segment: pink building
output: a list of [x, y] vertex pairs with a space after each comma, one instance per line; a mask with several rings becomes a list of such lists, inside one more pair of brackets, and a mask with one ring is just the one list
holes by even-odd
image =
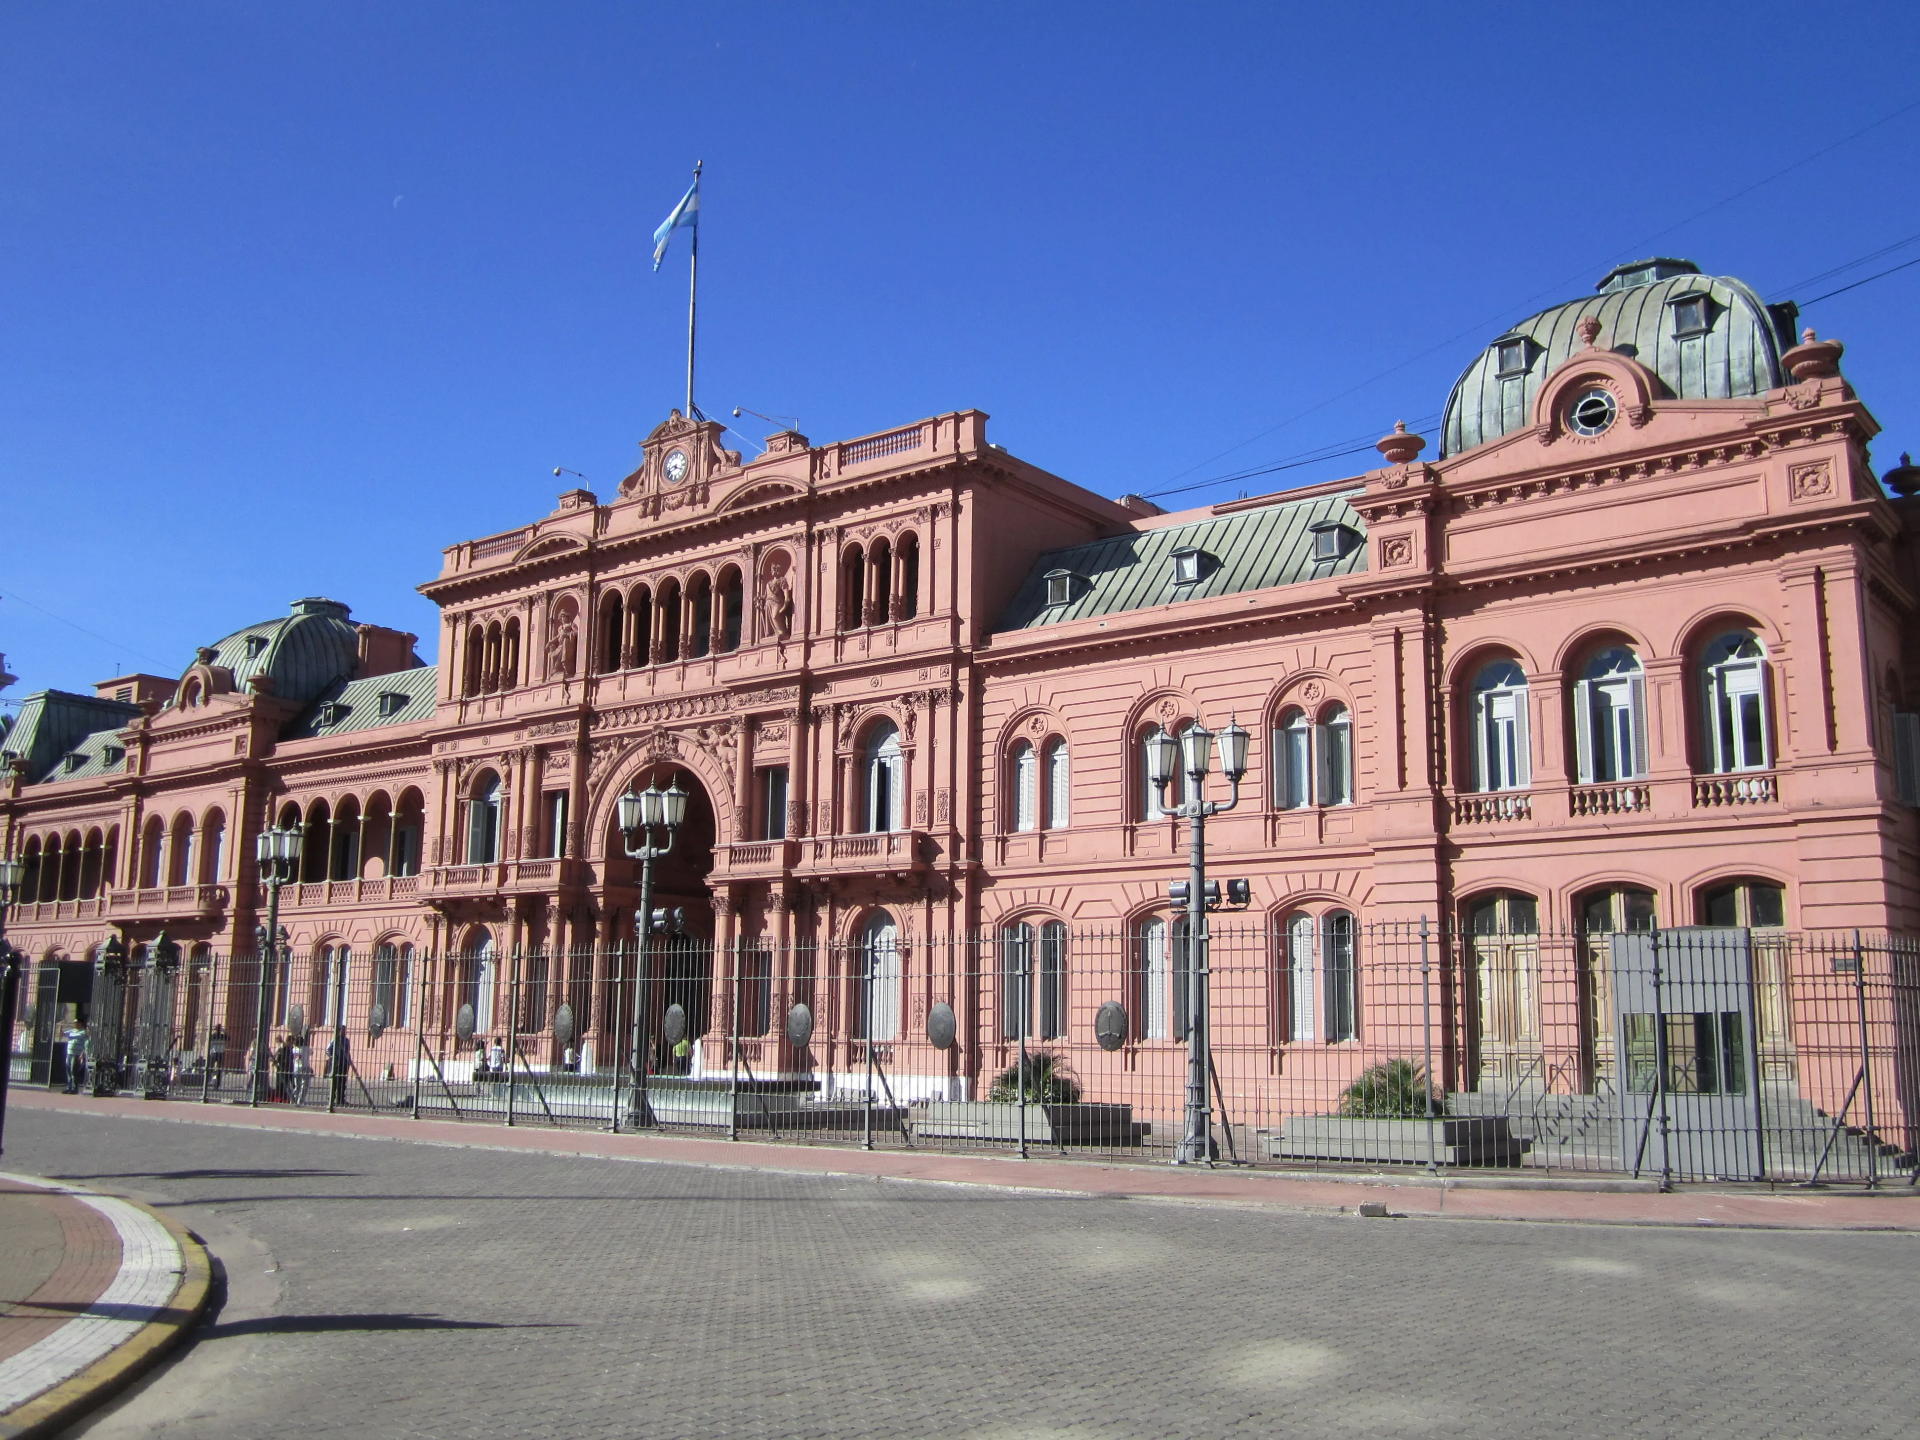
[[[476, 1000], [539, 972], [538, 1034], [566, 996], [589, 1053], [609, 1062], [621, 1013], [596, 995], [623, 973], [638, 887], [613, 819], [617, 796], [671, 771], [693, 792], [691, 820], [658, 885], [719, 959], [692, 976], [716, 1065], [737, 1009], [748, 1060], [767, 1073], [858, 1064], [860, 1034], [916, 1036], [942, 999], [977, 1019], [1005, 1000], [959, 938], [1022, 932], [1038, 939], [1035, 1005], [1061, 1045], [1091, 1039], [1092, 1005], [1124, 990], [1134, 1063], [1178, 1080], [1167, 883], [1184, 872], [1185, 826], [1149, 817], [1141, 744], [1151, 731], [1240, 720], [1255, 736], [1240, 805], [1208, 828], [1214, 872], [1250, 881], [1264, 1035], [1224, 1021], [1219, 1040], [1264, 1046], [1279, 1077], [1289, 1048], [1339, 1046], [1379, 1007], [1349, 961], [1368, 925], [1419, 921], [1467, 936], [1583, 935], [1710, 922], [1773, 931], [1919, 931], [1920, 655], [1914, 651], [1916, 471], [1877, 480], [1867, 457], [1877, 426], [1839, 370], [1840, 344], [1793, 335], [1794, 311], [1683, 261], [1633, 264], [1494, 340], [1454, 386], [1436, 455], [1398, 428], [1380, 442], [1383, 466], [1347, 480], [1174, 514], [1057, 478], [988, 443], [986, 416], [967, 410], [824, 446], [787, 431], [751, 462], [721, 447], [722, 426], [672, 413], [613, 496], [575, 490], [519, 530], [453, 545], [424, 591], [442, 610], [438, 666], [421, 665], [411, 636], [351, 622], [345, 605], [314, 599], [203, 649], [178, 680], [136, 675], [28, 699], [9, 736], [0, 828], [31, 876], [9, 933], [35, 960], [88, 957], [109, 934], [245, 953], [263, 913], [252, 839], [269, 819], [299, 820], [308, 836], [303, 876], [282, 898], [297, 968], [349, 949], [373, 987], [439, 978]], [[1454, 1089], [1541, 1065], [1578, 1089], [1612, 1065], [1608, 1022], [1575, 976], [1559, 1019], [1525, 942], [1510, 970], [1483, 957], [1450, 992], [1475, 1032], [1440, 1060]], [[802, 994], [826, 1017], [854, 981], [806, 956], [887, 954], [878, 1009], [800, 1056], [777, 1038], [781, 1015]], [[916, 1097], [986, 1081], [1008, 1052], [985, 1043], [895, 1061]], [[1073, 986], [1067, 937], [1108, 934], [1113, 984]]]

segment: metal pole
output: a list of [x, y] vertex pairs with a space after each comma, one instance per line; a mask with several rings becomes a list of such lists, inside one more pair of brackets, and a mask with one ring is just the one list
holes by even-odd
[[[208, 1103], [213, 1069], [212, 1064], [211, 1045], [215, 994], [217, 990], [218, 961], [216, 952], [210, 952], [206, 983], [205, 1006], [207, 1013], [207, 1044], [201, 1048], [203, 1077], [201, 1100], [203, 1104]], [[192, 978], [191, 959], [188, 963], [189, 988], [191, 992]]]
[[345, 1091], [347, 1064], [347, 1049], [345, 1018], [348, 990], [348, 949], [343, 946], [337, 949], [337, 988], [334, 993], [333, 1033], [328, 1068], [328, 1113], [334, 1113]]
[[1420, 941], [1423, 1021], [1425, 1107], [1427, 1114], [1427, 1169], [1429, 1173], [1437, 1173], [1435, 1142], [1435, 1109], [1433, 1097], [1433, 1073], [1430, 984], [1431, 971], [1428, 921], [1424, 913], [1420, 920]]
[[1853, 957], [1855, 977], [1860, 1050], [1864, 1092], [1866, 1140], [1868, 1164], [1868, 1189], [1877, 1188], [1877, 1155], [1878, 1143], [1876, 1131], [1867, 1003], [1865, 991], [1864, 956], [1860, 931], [1856, 929], [1853, 936]]
[[1661, 1150], [1661, 1192], [1671, 1192], [1672, 1177], [1667, 1089], [1668, 1050], [1662, 985], [1663, 973], [1660, 958], [1659, 930], [1655, 928], [1651, 933], [1653, 963], [1652, 980], [1655, 1014], [1655, 1080]]
[[515, 1111], [518, 1045], [518, 1009], [520, 996], [521, 958], [520, 948], [516, 946], [513, 951], [509, 984], [509, 1045], [507, 1049], [507, 1101], [505, 1123], [509, 1128], [515, 1124]]
[[1190, 775], [1191, 801], [1181, 808], [1190, 817], [1190, 846], [1188, 964], [1188, 1016], [1189, 1062], [1186, 1135], [1175, 1163], [1212, 1162], [1204, 1004], [1208, 933], [1205, 907], [1204, 802], [1201, 797], [1202, 780]]
[[743, 948], [737, 936], [731, 959], [733, 967], [730, 1050], [731, 1054], [729, 1097], [729, 1122], [728, 1137], [730, 1141], [738, 1141], [738, 1092], [740, 1057], [740, 1020], [739, 1009], [741, 994], [740, 962]]
[[863, 1020], [862, 1031], [866, 1071], [863, 1110], [863, 1149], [872, 1150], [873, 1064], [872, 1004], [873, 988], [874, 948], [862, 941]]
[[5, 1110], [10, 1082], [13, 1047], [13, 1030], [16, 1016], [22, 956], [5, 941], [5, 914], [11, 902], [8, 897], [0, 894], [0, 1040], [4, 1040], [4, 1056], [0, 1058], [0, 1153], [3, 1153]]
[[650, 1117], [650, 1106], [647, 1095], [647, 1012], [650, 1002], [650, 945], [652, 929], [653, 875], [654, 848], [649, 828], [643, 845], [640, 907], [637, 919], [635, 1002], [631, 1059], [634, 1088], [632, 1100], [634, 1126], [638, 1128], [648, 1124]]
[[[690, 247], [689, 324], [687, 374], [686, 416], [690, 420], [696, 417], [694, 399], [696, 316], [697, 312], [697, 258], [699, 223], [696, 209]], [[694, 174], [696, 188], [700, 178], [702, 163], [697, 161]]]
[[1018, 1034], [1018, 1052], [1016, 1074], [1017, 1117], [1020, 1158], [1028, 1158], [1027, 1111], [1027, 1089], [1029, 1082], [1029, 1054], [1027, 1044], [1029, 1025], [1028, 1003], [1030, 980], [1030, 968], [1028, 947], [1024, 933], [1016, 928], [1014, 944], [1016, 949], [1018, 995], [1015, 1010]]
[[261, 1102], [267, 1074], [267, 1055], [268, 993], [269, 980], [278, 958], [278, 908], [281, 884], [278, 861], [269, 861], [273, 868], [269, 877], [269, 911], [264, 943], [256, 947], [259, 954], [258, 989], [250, 1106], [256, 1109]]

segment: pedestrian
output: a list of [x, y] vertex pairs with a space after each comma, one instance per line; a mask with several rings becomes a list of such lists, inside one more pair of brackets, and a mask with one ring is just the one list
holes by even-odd
[[289, 1098], [293, 1104], [303, 1105], [306, 1101], [312, 1076], [308, 1037], [304, 1034], [293, 1039], [290, 1049], [290, 1062], [291, 1092]]
[[283, 1034], [279, 1044], [272, 1052], [272, 1085], [269, 1099], [279, 1103], [287, 1103], [293, 1067], [294, 1044], [290, 1034]]
[[326, 1076], [329, 1082], [331, 1103], [337, 1107], [345, 1101], [347, 1077], [351, 1066], [350, 1042], [344, 1029], [337, 1029], [326, 1050]]
[[66, 1078], [65, 1093], [72, 1094], [78, 1093], [85, 1071], [88, 1037], [85, 1028], [74, 1027], [65, 1031], [66, 1067]]
[[210, 1088], [215, 1091], [219, 1091], [223, 1085], [227, 1038], [223, 1025], [214, 1024], [209, 1035], [207, 1064], [210, 1072]]
[[500, 1039], [497, 1035], [493, 1040], [488, 1057], [489, 1069], [497, 1076], [506, 1074], [506, 1051]]
[[563, 1061], [563, 1072], [577, 1074], [579, 1070], [578, 1052], [573, 1045], [568, 1045], [565, 1050]]
[[489, 1078], [488, 1055], [487, 1044], [484, 1037], [477, 1037], [475, 1041], [475, 1055], [473, 1071], [475, 1081], [483, 1080]]

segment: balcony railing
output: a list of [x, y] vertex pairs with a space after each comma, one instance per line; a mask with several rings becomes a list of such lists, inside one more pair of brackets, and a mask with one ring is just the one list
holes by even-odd
[[[282, 907], [317, 907], [342, 904], [375, 903], [411, 897], [417, 893], [419, 881], [417, 875], [375, 879], [369, 878], [308, 883], [284, 887], [281, 896]], [[266, 888], [261, 886], [260, 903], [266, 902]]]
[[227, 887], [215, 883], [127, 890], [109, 890], [94, 898], [23, 903], [15, 907], [10, 919], [19, 924], [106, 918], [110, 916], [164, 918], [200, 918], [215, 915], [227, 907], [231, 895]]
[[776, 875], [791, 869], [798, 861], [801, 842], [792, 839], [737, 843], [716, 851], [716, 868], [732, 876]]
[[917, 831], [894, 831], [868, 834], [821, 836], [808, 841], [805, 868], [812, 871], [834, 873], [899, 873], [924, 869], [931, 844], [929, 836]]
[[1696, 776], [1692, 784], [1692, 801], [1694, 808], [1714, 808], [1774, 802], [1779, 798], [1777, 777], [1771, 773], [1751, 773], [1739, 775]]
[[424, 877], [428, 891], [436, 895], [476, 894], [526, 890], [547, 890], [559, 885], [586, 885], [594, 882], [591, 867], [579, 860], [543, 858], [537, 859], [436, 867], [428, 870]]
[[1651, 788], [1644, 783], [1623, 782], [1619, 783], [1577, 786], [1571, 792], [1571, 813], [1575, 816], [1629, 815], [1647, 812], [1651, 805]]
[[1453, 819], [1456, 824], [1489, 824], [1532, 819], [1531, 795], [1523, 791], [1484, 793], [1455, 796], [1453, 803]]

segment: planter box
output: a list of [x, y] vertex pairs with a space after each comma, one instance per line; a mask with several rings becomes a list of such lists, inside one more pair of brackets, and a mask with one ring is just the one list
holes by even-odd
[[1285, 1120], [1281, 1134], [1266, 1138], [1269, 1159], [1319, 1159], [1421, 1164], [1429, 1162], [1453, 1166], [1518, 1166], [1530, 1143], [1510, 1134], [1506, 1116], [1438, 1117], [1434, 1119], [1367, 1119], [1332, 1116], [1306, 1116]]
[[[1149, 1127], [1133, 1120], [1130, 1105], [1096, 1104], [1030, 1104], [1025, 1109], [1027, 1142], [1063, 1145], [1138, 1145]], [[930, 1102], [923, 1107], [915, 1107], [913, 1126], [915, 1134], [932, 1138], [958, 1138], [1017, 1142], [1020, 1137], [1020, 1107], [1012, 1102]]]

